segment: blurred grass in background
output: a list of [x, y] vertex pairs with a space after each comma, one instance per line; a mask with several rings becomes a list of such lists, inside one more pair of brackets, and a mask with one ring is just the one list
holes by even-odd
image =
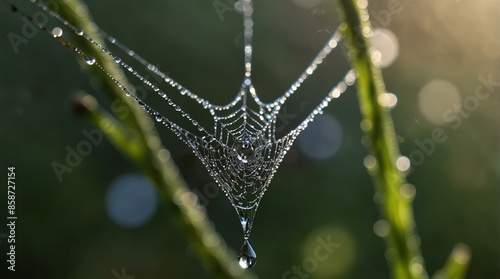
[[[383, 71], [387, 89], [398, 97], [398, 104], [392, 112], [403, 154], [412, 158], [413, 170], [407, 180], [416, 186], [415, 215], [429, 274], [442, 267], [455, 243], [464, 242], [472, 248], [473, 257], [468, 278], [495, 278], [500, 271], [499, 198], [500, 162], [499, 157], [500, 87], [487, 80], [500, 81], [498, 62], [500, 45], [498, 1], [467, 2], [422, 0], [418, 1], [399, 1], [401, 8], [395, 11], [389, 1], [370, 1], [369, 9], [374, 27], [382, 27], [393, 31], [399, 45], [399, 57]], [[161, 205], [151, 219], [132, 228], [120, 226], [109, 218], [106, 206], [108, 190], [117, 178], [138, 170], [105, 141], [99, 144], [60, 182], [52, 168], [53, 161], [64, 163], [69, 148], [75, 149], [85, 138], [84, 132], [95, 128], [71, 112], [73, 93], [80, 89], [93, 93], [104, 104], [110, 104], [74, 62], [74, 55], [40, 32], [15, 53], [6, 36], [10, 32], [21, 33], [22, 21], [5, 6], [1, 10], [0, 49], [3, 66], [0, 72], [0, 134], [0, 166], [15, 165], [17, 172], [17, 196], [19, 221], [17, 229], [19, 276], [43, 278], [111, 278], [124, 267], [127, 273], [138, 278], [207, 278], [192, 249]], [[321, 236], [341, 245], [311, 272], [311, 278], [369, 278], [388, 278], [384, 244], [374, 233], [374, 224], [380, 217], [374, 203], [372, 183], [363, 166], [366, 151], [361, 142], [360, 115], [355, 93], [352, 89], [329, 107], [321, 126], [300, 140], [286, 157], [261, 204], [253, 230], [252, 243], [260, 259], [254, 270], [261, 278], [280, 278], [313, 255]], [[234, 97], [243, 77], [242, 33], [241, 15], [234, 11], [224, 12], [222, 18], [214, 6], [226, 1], [150, 1], [142, 3], [86, 1], [97, 24], [201, 96], [221, 104]], [[261, 98], [268, 101], [282, 94], [304, 69], [340, 22], [333, 1], [297, 1], [255, 2], [254, 84]], [[190, 186], [199, 193], [217, 229], [230, 247], [236, 250], [241, 246], [241, 231], [235, 212], [192, 153], [164, 127], [159, 127], [162, 139]], [[291, 102], [282, 120], [283, 132], [291, 128], [318, 102], [349, 67], [342, 50], [338, 50]], [[326, 158], [313, 156], [330, 152], [310, 148], [335, 143], [339, 146]], [[193, 116], [204, 117], [199, 106], [181, 102]], [[482, 83], [481, 93], [491, 91], [486, 99], [473, 98]], [[152, 98], [148, 103], [161, 110], [162, 102]], [[432, 140], [435, 129], [443, 129], [438, 141]], [[24, 10], [35, 11], [29, 3], [18, 3]], [[334, 124], [334, 134], [321, 134]]]

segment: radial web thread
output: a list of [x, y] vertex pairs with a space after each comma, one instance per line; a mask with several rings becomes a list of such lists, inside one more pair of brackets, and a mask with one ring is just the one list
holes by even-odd
[[[252, 83], [251, 75], [252, 71], [253, 4], [251, 0], [242, 0], [244, 31], [244, 67], [245, 73], [240, 90], [232, 101], [225, 105], [215, 105], [197, 95], [113, 37], [102, 30], [98, 31], [108, 42], [124, 52], [127, 56], [143, 65], [148, 71], [180, 94], [195, 101], [212, 115], [214, 124], [209, 130], [201, 125], [171, 99], [159, 86], [155, 85], [118, 56], [89, 36], [82, 30], [71, 24], [41, 1], [31, 0], [39, 7], [77, 35], [83, 38], [111, 57], [123, 69], [128, 72], [138, 81], [164, 99], [168, 105], [191, 123], [192, 128], [181, 127], [144, 102], [104, 69], [94, 58], [90, 57], [61, 37], [60, 29], [55, 32], [27, 16], [37, 26], [50, 34], [61, 43], [84, 57], [87, 64], [96, 66], [107, 74], [125, 94], [135, 100], [137, 104], [151, 115], [160, 123], [167, 127], [187, 145], [201, 161], [213, 178], [224, 192], [237, 212], [243, 229], [245, 241], [248, 245], [245, 249], [254, 253], [248, 242], [253, 221], [259, 203], [284, 157], [298, 136], [329, 104], [332, 100], [338, 97], [357, 80], [355, 70], [348, 70], [339, 83], [330, 90], [327, 95], [311, 113], [295, 128], [280, 138], [276, 138], [276, 123], [278, 114], [282, 106], [316, 70], [338, 45], [342, 38], [340, 29], [336, 30], [310, 64], [282, 96], [269, 103], [265, 103], [260, 100]], [[250, 262], [252, 255], [248, 255], [246, 264], [251, 266]]]

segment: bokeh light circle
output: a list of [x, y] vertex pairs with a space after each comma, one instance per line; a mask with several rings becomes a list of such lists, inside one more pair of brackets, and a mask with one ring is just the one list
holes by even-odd
[[310, 158], [319, 160], [328, 158], [334, 155], [339, 149], [341, 145], [343, 137], [342, 128], [336, 119], [332, 116], [328, 114], [317, 115], [315, 120], [310, 124], [306, 130], [304, 130], [298, 138], [298, 146], [302, 153]]
[[394, 108], [397, 104], [398, 103], [398, 99], [396, 95], [392, 93], [383, 93], [379, 95], [377, 99], [379, 104], [384, 107], [390, 109]]
[[329, 278], [345, 278], [348, 273], [352, 269], [357, 258], [357, 249], [355, 240], [352, 233], [342, 227], [336, 226], [330, 226], [326, 227], [320, 227], [311, 232], [303, 243], [303, 247], [302, 262], [297, 262], [297, 266], [301, 268], [306, 276], [302, 277], [299, 273], [293, 273], [289, 278]]
[[157, 208], [158, 202], [158, 197], [155, 189], [149, 180], [142, 175], [134, 174], [127, 174], [117, 177], [111, 184], [108, 189], [106, 196], [106, 204], [107, 214], [113, 222], [123, 227], [131, 228], [139, 226], [143, 224], [153, 216]]
[[371, 39], [371, 43], [372, 47], [380, 53], [377, 59], [378, 59], [377, 63], [381, 68], [385, 68], [391, 65], [396, 59], [399, 55], [399, 45], [398, 40], [395, 34], [391, 31], [387, 29], [382, 28], [374, 29]]
[[446, 123], [444, 115], [448, 110], [453, 109], [454, 105], [461, 103], [461, 98], [458, 87], [445, 80], [441, 80], [434, 80], [428, 83], [422, 88], [418, 94], [418, 103], [419, 109], [425, 118], [432, 123], [437, 125], [441, 125]]

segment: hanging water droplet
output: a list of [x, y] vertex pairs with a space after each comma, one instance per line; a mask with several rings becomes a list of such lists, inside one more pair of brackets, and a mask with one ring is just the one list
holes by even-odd
[[88, 65], [92, 65], [95, 64], [96, 61], [95, 58], [87, 56], [85, 56], [85, 61]]
[[248, 240], [245, 239], [245, 241], [242, 246], [238, 258], [238, 262], [241, 268], [245, 269], [253, 267], [256, 263], [257, 256], [253, 249]]
[[62, 36], [63, 32], [63, 30], [61, 28], [57, 27], [56, 27], [52, 30], [52, 34], [54, 38], [57, 38]]
[[[124, 52], [124, 59], [130, 55], [135, 61], [140, 63], [162, 79], [175, 89], [195, 100], [207, 110], [209, 110], [215, 123], [214, 132], [210, 129], [206, 130], [176, 105], [161, 90], [124, 62], [117, 56], [111, 56], [114, 62], [123, 67], [148, 88], [158, 93], [171, 106], [203, 133], [191, 133], [159, 114], [136, 96], [136, 90], [130, 92], [114, 78], [115, 83], [154, 119], [168, 127], [188, 145], [203, 162], [237, 211], [243, 231], [244, 241], [238, 257], [239, 265], [243, 268], [252, 268], [256, 263], [256, 254], [248, 241], [254, 218], [259, 202], [280, 162], [300, 132], [312, 121], [314, 117], [308, 117], [305, 122], [294, 129], [282, 139], [275, 141], [276, 121], [280, 107], [298, 89], [308, 76], [313, 74], [318, 65], [322, 63], [331, 49], [324, 49], [307, 70], [291, 87], [284, 95], [271, 104], [265, 104], [258, 97], [252, 85], [251, 76], [252, 66], [249, 59], [252, 54], [253, 21], [250, 17], [253, 9], [251, 0], [239, 0], [235, 7], [245, 13], [244, 29], [245, 44], [244, 49], [246, 57], [243, 87], [233, 101], [223, 106], [216, 106], [200, 98], [161, 72], [159, 68], [143, 59], [133, 51], [122, 45], [114, 37], [108, 37], [109, 42]], [[61, 21], [65, 26], [84, 39], [100, 48], [102, 52], [111, 55], [111, 52], [86, 35], [83, 30], [74, 28], [65, 21]], [[348, 76], [326, 102], [330, 101], [336, 94], [340, 95], [356, 79]], [[94, 58], [88, 57], [74, 47], [74, 51], [81, 54], [87, 64], [101, 67]], [[245, 103], [251, 97], [260, 109], [258, 115], [253, 115], [251, 107]], [[341, 35], [337, 35], [330, 43], [330, 48], [335, 47]], [[323, 109], [329, 103], [323, 103], [313, 114], [321, 114]], [[62, 36], [62, 31], [55, 28], [51, 33], [56, 37]], [[228, 116], [223, 112], [233, 108], [237, 111]], [[59, 19], [58, 14], [45, 10]], [[196, 134], [206, 135], [201, 138]]]

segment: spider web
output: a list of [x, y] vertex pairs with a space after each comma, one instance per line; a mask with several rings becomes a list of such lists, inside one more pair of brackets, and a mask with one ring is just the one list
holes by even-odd
[[201, 161], [213, 178], [222, 189], [237, 212], [243, 229], [245, 241], [244, 246], [247, 267], [251, 267], [255, 262], [256, 256], [248, 241], [256, 211], [261, 200], [280, 164], [298, 136], [329, 104], [332, 100], [339, 97], [356, 80], [356, 72], [349, 69], [337, 85], [333, 87], [315, 109], [295, 128], [280, 138], [276, 138], [276, 120], [281, 107], [315, 71], [338, 45], [342, 38], [340, 28], [336, 30], [310, 64], [284, 94], [270, 103], [265, 103], [260, 100], [252, 83], [251, 75], [252, 71], [253, 4], [251, 0], [239, 0], [242, 5], [244, 32], [244, 62], [245, 76], [240, 89], [235, 98], [226, 105], [215, 105], [197, 95], [120, 42], [100, 29], [100, 34], [111, 44], [125, 52], [127, 56], [143, 65], [149, 72], [160, 78], [162, 82], [175, 89], [178, 93], [195, 101], [212, 115], [214, 124], [210, 130], [202, 126], [179, 106], [161, 89], [146, 78], [116, 55], [55, 12], [49, 9], [47, 5], [37, 0], [31, 0], [37, 5], [76, 34], [82, 37], [113, 58], [118, 65], [165, 100], [167, 104], [189, 121], [193, 127], [189, 129], [180, 126], [161, 114], [128, 90], [125, 86], [112, 76], [92, 57], [88, 56], [70, 43], [61, 38], [62, 32], [48, 29], [27, 15], [33, 23], [53, 36], [57, 40], [77, 53], [83, 55], [87, 64], [97, 66], [109, 76], [125, 94], [134, 100], [160, 123], [167, 127], [185, 143]]

